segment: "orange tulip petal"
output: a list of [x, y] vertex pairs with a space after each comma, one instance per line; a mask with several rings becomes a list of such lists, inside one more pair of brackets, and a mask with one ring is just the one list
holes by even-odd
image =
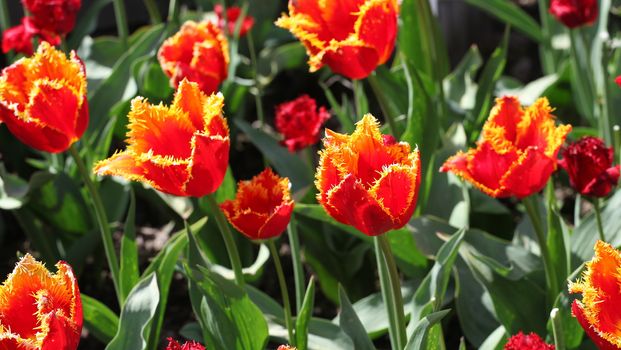
[[[380, 178], [370, 191], [385, 210], [394, 220], [399, 222], [395, 224], [395, 228], [403, 226], [411, 216], [413, 212], [417, 198], [420, 181], [420, 159], [416, 150], [415, 155], [417, 160], [415, 169], [400, 165], [392, 165], [384, 169]], [[397, 220], [400, 218], [404, 218], [404, 220]]]
[[[140, 166], [142, 167], [145, 173], [145, 177], [156, 189], [173, 195], [182, 196], [187, 195], [185, 189], [190, 177], [188, 170], [188, 161], [173, 161], [168, 159], [151, 157], [146, 156], [141, 162]], [[202, 193], [197, 193], [193, 196], [200, 197]]]
[[218, 187], [224, 178], [226, 171], [226, 167], [219, 166], [222, 164], [228, 164], [230, 142], [228, 138], [224, 138], [217, 136], [207, 136], [199, 134], [195, 136], [192, 149], [193, 151], [191, 158], [192, 160], [188, 167], [189, 179], [184, 189], [186, 193], [193, 193], [198, 197], [214, 192]]
[[374, 0], [370, 1], [366, 1], [360, 9], [358, 18], [355, 24], [355, 30], [360, 40], [371, 47], [375, 49], [378, 57], [377, 64], [382, 64], [386, 62], [392, 53], [398, 30], [398, 24], [395, 19], [398, 12], [398, 5], [396, 1]]
[[191, 84], [186, 81], [182, 81], [179, 85], [174, 97], [173, 103], [172, 105], [187, 113], [189, 118], [195, 130], [204, 130], [205, 126], [204, 108], [203, 107], [207, 101], [207, 98], [195, 84]]
[[348, 175], [340, 184], [328, 193], [328, 203], [333, 207], [338, 209], [339, 216], [344, 219], [341, 222], [355, 227], [362, 232], [370, 236], [375, 236], [384, 233], [393, 228], [393, 219], [377, 201], [370, 194], [364, 187], [354, 176]]
[[541, 150], [531, 148], [521, 155], [519, 159], [512, 164], [501, 181], [503, 187], [513, 195], [519, 198], [523, 198], [537, 192], [541, 191], [547, 182], [550, 176], [555, 171], [556, 160], [548, 158]]
[[140, 162], [136, 159], [134, 154], [127, 152], [119, 152], [109, 158], [96, 163], [93, 169], [94, 172], [99, 175], [104, 175], [121, 176], [130, 180], [146, 182], [150, 185], [154, 187], [154, 184], [146, 178], [146, 170], [142, 167]]
[[620, 348], [613, 344], [598, 334], [598, 333], [589, 322], [586, 317], [584, 309], [580, 302], [578, 300], [574, 300], [572, 304], [572, 314], [578, 321], [589, 337], [596, 345], [600, 350], [617, 350]]
[[292, 201], [286, 202], [279, 206], [277, 208], [269, 217], [261, 228], [259, 232], [259, 239], [266, 239], [278, 236], [286, 230], [287, 226], [290, 221], [294, 206]]

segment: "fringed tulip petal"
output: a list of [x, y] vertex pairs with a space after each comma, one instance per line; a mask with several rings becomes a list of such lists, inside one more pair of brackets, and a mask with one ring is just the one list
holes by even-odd
[[44, 266], [30, 255], [26, 255], [19, 263], [0, 288], [0, 349], [76, 350], [79, 342], [82, 325], [82, 310], [81, 301], [76, 279], [69, 265], [63, 262], [57, 264], [57, 273], [51, 274]]
[[56, 153], [64, 151], [80, 138], [86, 128], [88, 121], [88, 110], [86, 96], [86, 79], [83, 65], [73, 51], [69, 58], [46, 43], [41, 43], [36, 54], [30, 58], [21, 59], [3, 70], [0, 80], [0, 119], [19, 140], [32, 147], [44, 151]]
[[220, 206], [228, 220], [237, 230], [252, 240], [268, 239], [279, 235], [287, 228], [293, 209], [294, 203], [290, 196], [290, 181], [286, 178], [282, 178], [275, 174], [269, 168], [248, 181], [239, 181], [236, 199], [223, 202]]
[[140, 96], [132, 101], [132, 108], [129, 114], [127, 149], [95, 165], [94, 172], [103, 175], [119, 175], [131, 180], [145, 182], [160, 191], [174, 195], [200, 197], [212, 193], [218, 188], [224, 177], [228, 163], [228, 154], [230, 145], [228, 127], [226, 121], [221, 115], [223, 104], [223, 98], [220, 94], [205, 96], [196, 83], [183, 81], [179, 86], [172, 105], [168, 107], [161, 105], [153, 106]]
[[555, 350], [555, 346], [547, 343], [538, 335], [534, 333], [526, 334], [520, 332], [514, 335], [509, 338], [503, 349], [504, 350]]
[[186, 342], [182, 345], [178, 343], [178, 342], [171, 338], [167, 338], [168, 342], [169, 342], [165, 350], [205, 350], [205, 347], [204, 347], [200, 344], [194, 341], [188, 341]]
[[317, 199], [331, 217], [342, 223], [353, 226], [365, 234], [372, 236], [382, 234], [390, 230], [403, 227], [410, 218], [415, 208], [420, 180], [420, 159], [418, 150], [410, 151], [410, 146], [406, 143], [396, 141], [391, 135], [381, 135], [378, 123], [372, 115], [365, 115], [361, 121], [357, 123], [356, 128], [352, 135], [339, 134], [327, 129], [323, 142], [325, 147], [321, 152], [315, 183], [319, 191]]
[[556, 167], [556, 156], [566, 136], [571, 129], [570, 125], [555, 126], [552, 110], [546, 98], [542, 98], [526, 109], [522, 109], [517, 99], [513, 97], [503, 97], [496, 100], [496, 104], [483, 128], [482, 137], [476, 148], [468, 150], [467, 153], [460, 152], [446, 160], [439, 171], [455, 173], [490, 196], [498, 198], [514, 196], [523, 198], [541, 190]]
[[621, 322], [621, 291], [619, 287], [621, 280], [621, 254], [609, 244], [597, 240], [595, 247], [595, 254], [592, 260], [586, 263], [586, 267], [580, 280], [570, 283], [569, 288], [570, 293], [582, 293], [582, 301], [576, 301], [572, 307], [573, 313], [592, 340], [603, 349], [618, 349], [621, 345], [621, 330], [618, 326]]
[[22, 2], [32, 17], [37, 27], [62, 35], [66, 34], [72, 31], [75, 25], [77, 15], [81, 6], [81, 0], [57, 0], [53, 1], [45, 0], [22, 0]]
[[397, 19], [399, 11], [399, 6], [396, 0], [363, 0], [327, 1], [289, 0], [289, 12], [277, 20], [276, 25], [288, 30], [305, 45], [309, 59], [310, 72], [314, 72], [326, 64], [335, 72], [352, 79], [361, 79], [367, 77], [377, 66], [385, 63], [392, 53], [397, 33]]

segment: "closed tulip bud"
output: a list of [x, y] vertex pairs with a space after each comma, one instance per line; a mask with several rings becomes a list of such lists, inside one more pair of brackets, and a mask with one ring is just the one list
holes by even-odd
[[294, 152], [317, 143], [319, 139], [323, 124], [330, 118], [330, 115], [324, 107], [317, 108], [316, 101], [307, 95], [302, 95], [294, 100], [283, 103], [277, 106], [275, 120], [276, 128], [283, 137], [281, 144], [287, 147], [290, 152]]
[[595, 22], [598, 16], [598, 0], [551, 0], [549, 12], [559, 21], [570, 29], [586, 25], [589, 25]]
[[555, 346], [547, 343], [536, 334], [535, 333], [525, 334], [519, 331], [519, 333], [510, 337], [505, 345], [503, 349], [506, 350], [555, 350]]

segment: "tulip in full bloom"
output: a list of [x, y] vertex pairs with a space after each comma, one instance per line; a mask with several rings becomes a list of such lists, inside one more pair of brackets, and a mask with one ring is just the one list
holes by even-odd
[[555, 126], [554, 118], [551, 114], [552, 110], [546, 98], [540, 98], [531, 106], [523, 110], [518, 100], [513, 97], [503, 97], [496, 100], [496, 104], [483, 128], [482, 136], [475, 149], [471, 149], [466, 153], [461, 151], [447, 160], [440, 170], [444, 172], [450, 171], [468, 181], [490, 196], [498, 198], [514, 196], [523, 198], [538, 192], [543, 188], [557, 165], [557, 153], [571, 129], [570, 125]]
[[230, 223], [240, 232], [252, 240], [262, 240], [278, 236], [285, 230], [290, 220], [294, 205], [290, 195], [290, 183], [288, 178], [282, 178], [275, 174], [268, 168], [250, 180], [239, 182], [236, 198], [222, 203], [220, 207]]
[[353, 135], [346, 135], [327, 130], [323, 142], [325, 147], [321, 152], [315, 183], [319, 191], [317, 198], [319, 202], [329, 214], [339, 222], [353, 226], [366, 235], [375, 236], [404, 226], [410, 218], [415, 208], [421, 176], [420, 156], [418, 150], [410, 151], [410, 144], [396, 141], [393, 136], [380, 134], [378, 121], [368, 113], [357, 125]]
[[547, 343], [536, 334], [532, 333], [526, 335], [521, 332], [510, 337], [504, 347], [504, 350], [555, 350], [555, 346]]
[[94, 171], [101, 175], [119, 175], [131, 180], [137, 180], [148, 184], [160, 191], [175, 195], [200, 197], [212, 193], [218, 188], [224, 177], [228, 163], [229, 147], [230, 143], [227, 123], [222, 115], [223, 99], [222, 94], [214, 94], [208, 97], [199, 88], [197, 84], [183, 80], [180, 84], [171, 106], [151, 105], [142, 96], [132, 100], [129, 118], [127, 146], [126, 150], [96, 164]]
[[6, 53], [13, 49], [17, 53], [21, 53], [28, 56], [32, 55], [34, 51], [33, 44], [33, 39], [37, 36], [39, 40], [47, 42], [52, 45], [58, 45], [62, 39], [54, 33], [40, 29], [33, 23], [32, 17], [23, 17], [21, 23], [4, 31], [2, 39], [2, 51]]
[[612, 166], [614, 154], [613, 149], [605, 146], [603, 140], [595, 137], [585, 137], [576, 142], [571, 144], [562, 153], [563, 158], [559, 161], [559, 165], [566, 170], [569, 175], [571, 185], [580, 193], [587, 196], [602, 197], [606, 196], [617, 183], [620, 175], [619, 166]]
[[76, 350], [79, 343], [83, 320], [82, 315], [82, 306], [77, 281], [70, 266], [63, 261], [56, 264], [57, 272], [53, 274], [48, 271], [43, 264], [35, 260], [31, 255], [27, 254], [19, 261], [14, 270], [0, 287], [0, 349]]
[[289, 0], [289, 15], [284, 15], [277, 21], [276, 25], [288, 30], [301, 41], [306, 48], [309, 58], [310, 72], [316, 71], [324, 65], [328, 65], [334, 72], [352, 79], [361, 79], [366, 77], [379, 65], [383, 64], [388, 60], [392, 53], [397, 35], [398, 25], [399, 6], [397, 0], [354, 0], [332, 1], [302, 0]]
[[314, 144], [318, 142], [321, 129], [323, 124], [330, 118], [330, 115], [323, 105], [317, 110], [316, 101], [307, 95], [302, 95], [294, 100], [280, 104], [276, 108], [275, 124], [278, 132], [284, 136], [281, 144], [287, 147], [290, 152], [294, 152]]
[[598, 15], [598, 0], [551, 0], [549, 11], [555, 18], [569, 28], [574, 28], [594, 23]]
[[595, 254], [591, 261], [587, 262], [585, 269], [580, 280], [569, 284], [569, 292], [574, 293], [582, 293], [582, 299], [574, 301], [572, 305], [572, 313], [577, 319], [587, 334], [600, 349], [605, 350], [621, 349], [621, 330], [619, 326], [621, 322], [621, 291], [619, 287], [621, 283], [621, 276], [619, 272], [621, 268], [621, 254], [609, 244], [598, 240], [595, 245]]
[[277, 350], [296, 350], [296, 348], [295, 347], [291, 347], [288, 345], [280, 345]]
[[186, 21], [176, 34], [166, 40], [158, 51], [158, 59], [165, 74], [170, 77], [171, 85], [176, 88], [183, 79], [187, 79], [198, 84], [203, 92], [209, 94], [218, 90], [218, 86], [227, 76], [229, 60], [229, 52], [227, 40], [217, 25], [210, 22], [202, 22]]
[[167, 338], [168, 342], [169, 342], [166, 348], [166, 350], [205, 350], [205, 347], [198, 343], [199, 342], [192, 341], [188, 341], [186, 342], [182, 345], [173, 339], [171, 338]]
[[[216, 13], [218, 20], [218, 25], [221, 30], [224, 30], [226, 24], [226, 26], [228, 33], [232, 34], [234, 33], [236, 24], [238, 19], [241, 14], [241, 8], [237, 6], [233, 6], [227, 7], [226, 12], [226, 19], [223, 13], [224, 12], [221, 4], [216, 4], [214, 7], [214, 12]], [[254, 23], [254, 18], [250, 16], [245, 16], [242, 21], [240, 26], [239, 35], [241, 37], [245, 35], [252, 27]]]
[[38, 28], [62, 35], [66, 34], [72, 31], [75, 25], [77, 15], [81, 6], [81, 0], [21, 0], [32, 17], [34, 22]]
[[55, 153], [65, 151], [81, 137], [88, 124], [88, 107], [86, 95], [86, 78], [83, 64], [73, 51], [68, 59], [65, 54], [43, 41], [34, 56], [22, 59], [4, 69], [0, 78], [0, 121], [6, 124], [11, 133], [22, 142], [38, 150]]

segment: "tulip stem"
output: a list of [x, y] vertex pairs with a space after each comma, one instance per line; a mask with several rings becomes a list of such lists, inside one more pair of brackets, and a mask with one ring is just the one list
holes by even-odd
[[119, 304], [119, 305], [123, 305], [119, 282], [119, 263], [117, 257], [106, 211], [98, 191], [90, 177], [90, 172], [87, 168], [78, 151], [74, 143], [69, 149], [69, 152], [74, 159], [85, 184], [91, 196], [95, 212], [96, 219], [100, 228], [101, 236], [111, 275]]
[[400, 280], [393, 254], [389, 243], [385, 235], [375, 236], [376, 248], [376, 252], [378, 263], [378, 268], [382, 274], [382, 255], [387, 269], [389, 280], [389, 285], [385, 285], [384, 278], [380, 278], [382, 294], [390, 294], [390, 297], [385, 296], [384, 300], [389, 302], [392, 305], [385, 305], [389, 310], [389, 315], [393, 316], [391, 331], [396, 334], [392, 335], [390, 340], [396, 341], [396, 349], [403, 349], [407, 342], [405, 318], [403, 304], [403, 298], [401, 292]]
[[278, 251], [275, 244], [275, 239], [268, 239], [267, 243], [273, 259], [282, 296], [285, 315], [285, 321], [288, 333], [288, 340], [291, 345], [295, 346], [295, 339], [293, 331], [293, 325], [290, 301], [289, 300], [289, 295], [285, 278], [281, 262]]
[[126, 12], [123, 0], [113, 0], [117, 31], [119, 36], [122, 44], [124, 48], [128, 49], [128, 42], [129, 32]]
[[304, 272], [301, 260], [301, 255], [299, 245], [299, 238], [296, 225], [294, 214], [292, 214], [287, 230], [291, 252], [295, 285], [296, 305], [296, 314], [299, 314], [305, 293], [305, 283]]
[[254, 96], [257, 113], [258, 121], [259, 119], [260, 128], [263, 128], [265, 120], [263, 111], [262, 96], [262, 90], [260, 82], [258, 77], [257, 64], [257, 60], [255, 50], [254, 42], [251, 31], [246, 32], [246, 36], [253, 74], [254, 85], [255, 89]]
[[146, 8], [150, 18], [151, 23], [154, 24], [158, 24], [162, 22], [162, 18], [157, 4], [154, 0], [144, 0], [144, 4]]
[[548, 296], [550, 305], [554, 303], [558, 290], [557, 278], [548, 248], [545, 232], [542, 224], [537, 202], [536, 195], [523, 198], [523, 203], [529, 216], [538, 240], [543, 261], [546, 278]]
[[559, 312], [560, 312], [558, 308], [553, 308], [550, 314], [551, 323], [552, 325], [554, 342], [555, 346], [555, 350], [564, 350], [566, 349], [564, 341], [564, 333], [562, 325], [561, 316], [560, 318]]
[[378, 80], [375, 71], [367, 78], [376, 97], [378, 101], [383, 114], [386, 121], [393, 136], [399, 140], [400, 136], [397, 131], [396, 123], [393, 117], [390, 112], [388, 101], [384, 92]]
[[245, 283], [242, 268], [242, 266], [238, 250], [228, 223], [216, 201], [214, 194], [208, 194], [205, 198], [223, 238], [235, 276], [235, 280], [238, 286], [243, 287]]
[[593, 198], [594, 211], [596, 219], [599, 236], [600, 240], [604, 242], [606, 242], [603, 226], [601, 217], [600, 200], [599, 198]]

